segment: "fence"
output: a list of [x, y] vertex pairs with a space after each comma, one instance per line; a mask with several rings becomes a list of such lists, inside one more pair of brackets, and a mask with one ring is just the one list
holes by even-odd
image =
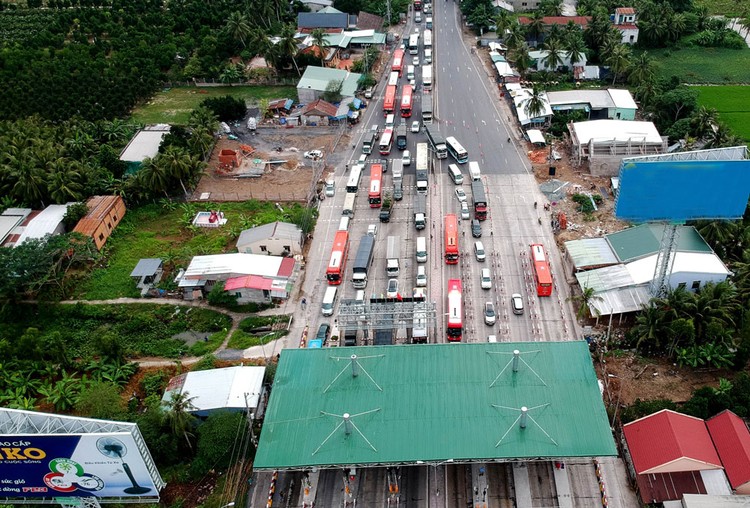
[[200, 88], [223, 87], [267, 86], [296, 86], [300, 79], [286, 78], [276, 78], [250, 81], [246, 80], [239, 80], [232, 82], [222, 82], [221, 80], [213, 79], [197, 79], [189, 81], [177, 81], [163, 82], [161, 86], [165, 88], [180, 87], [193, 87]]

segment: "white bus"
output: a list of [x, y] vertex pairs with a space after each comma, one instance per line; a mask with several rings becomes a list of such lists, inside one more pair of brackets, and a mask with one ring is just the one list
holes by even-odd
[[354, 217], [355, 203], [356, 198], [357, 194], [353, 192], [354, 193], [347, 193], [345, 198], [344, 205], [342, 211], [342, 216], [347, 216], [351, 218]]
[[424, 39], [423, 43], [425, 48], [431, 48], [432, 46], [432, 31], [430, 30], [425, 30], [423, 39]]
[[433, 112], [432, 95], [428, 94], [422, 94], [422, 121], [425, 123], [432, 123], [433, 116]]
[[448, 151], [460, 165], [468, 162], [468, 153], [456, 139], [455, 137], [451, 136], [446, 138], [446, 143]]
[[429, 91], [432, 87], [432, 69], [431, 65], [424, 65], [423, 67], [422, 74], [423, 86], [425, 90]]
[[379, 153], [382, 155], [390, 155], [393, 139], [393, 132], [391, 128], [387, 128], [383, 133], [380, 140], [379, 145]]
[[459, 168], [455, 164], [450, 164], [448, 167], [449, 174], [454, 184], [459, 185], [463, 184], [463, 176]]
[[356, 193], [358, 190], [358, 188], [364, 166], [357, 164], [352, 167], [348, 181], [347, 180], [346, 191], [349, 193]]
[[411, 34], [409, 38], [409, 54], [413, 55], [417, 55], [419, 51], [419, 34]]
[[388, 86], [398, 86], [399, 75], [399, 71], [394, 71], [390, 73], [388, 82]]

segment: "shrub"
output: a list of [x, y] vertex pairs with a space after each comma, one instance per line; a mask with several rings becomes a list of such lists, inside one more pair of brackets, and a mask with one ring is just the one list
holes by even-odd
[[146, 397], [153, 395], [158, 395], [160, 398], [166, 387], [169, 377], [167, 373], [163, 371], [159, 371], [145, 375], [141, 381], [141, 387]]
[[200, 106], [204, 106], [211, 110], [216, 115], [220, 121], [228, 122], [232, 121], [241, 120], [247, 113], [247, 107], [244, 100], [239, 98], [234, 98], [229, 95], [220, 97], [208, 98], [201, 102]]
[[225, 470], [229, 465], [231, 460], [236, 461], [243, 448], [239, 446], [235, 447], [236, 444], [242, 443], [249, 430], [244, 414], [223, 411], [212, 414], [198, 429], [197, 451], [196, 456], [191, 466], [191, 471], [194, 477], [203, 477], [210, 469]]

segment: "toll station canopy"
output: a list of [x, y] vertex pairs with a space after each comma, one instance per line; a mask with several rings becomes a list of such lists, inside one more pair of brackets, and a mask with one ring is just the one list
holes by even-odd
[[280, 359], [254, 463], [255, 470], [330, 468], [348, 466], [382, 466], [503, 461], [603, 456], [613, 456], [617, 453], [587, 344], [583, 341], [565, 342], [475, 343], [356, 347], [284, 350]]

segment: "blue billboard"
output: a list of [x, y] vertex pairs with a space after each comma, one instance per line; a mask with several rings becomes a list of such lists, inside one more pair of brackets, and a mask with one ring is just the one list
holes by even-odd
[[19, 498], [52, 498], [75, 497], [117, 498], [128, 497], [158, 497], [158, 491], [131, 434], [125, 433], [70, 435], [10, 435], [0, 436], [0, 497]]
[[617, 218], [634, 222], [663, 221], [682, 222], [695, 219], [736, 219], [743, 216], [750, 196], [750, 161], [746, 160], [678, 160], [654, 162], [631, 160], [624, 160], [620, 170], [618, 195], [615, 207], [615, 214]]

